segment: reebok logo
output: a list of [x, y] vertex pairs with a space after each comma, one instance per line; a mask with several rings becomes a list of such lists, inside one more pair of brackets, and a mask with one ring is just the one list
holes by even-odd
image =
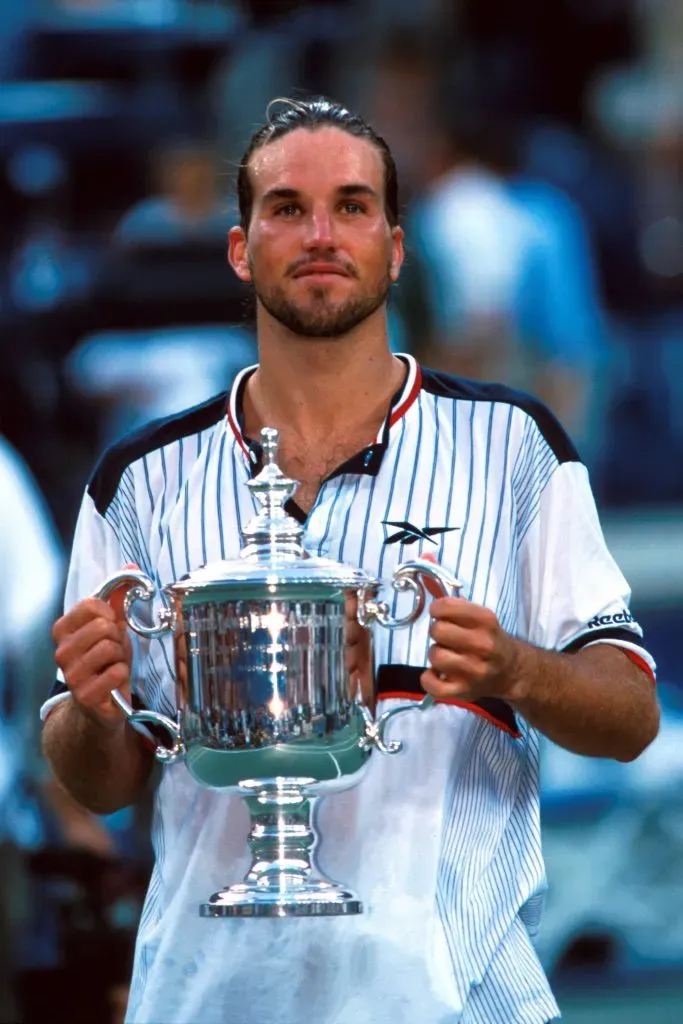
[[460, 527], [428, 527], [420, 528], [406, 521], [399, 522], [383, 521], [383, 526], [397, 528], [398, 532], [392, 534], [385, 539], [384, 544], [402, 543], [406, 545], [412, 544], [420, 540], [425, 540], [435, 545], [438, 543], [432, 538], [456, 530]]
[[596, 616], [587, 623], [587, 628], [594, 629], [614, 625], [627, 625], [635, 622], [635, 617], [625, 610], [614, 614]]

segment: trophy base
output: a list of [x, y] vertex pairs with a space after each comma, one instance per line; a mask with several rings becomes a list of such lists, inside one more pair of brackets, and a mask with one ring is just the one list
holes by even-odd
[[200, 916], [215, 918], [223, 917], [242, 918], [250, 917], [275, 918], [353, 915], [363, 913], [362, 903], [352, 891], [333, 882], [309, 877], [288, 889], [287, 884], [269, 888], [256, 884], [236, 884], [213, 895], [208, 902], [200, 905]]
[[212, 896], [208, 902], [200, 905], [200, 916], [207, 918], [275, 918], [355, 915], [363, 912], [362, 904], [353, 891], [324, 877], [317, 867], [313, 855], [318, 840], [312, 818], [312, 806], [316, 799], [307, 790], [312, 778], [284, 778], [267, 781], [242, 781], [241, 788], [248, 793], [244, 798], [252, 820], [248, 840], [252, 855], [251, 867], [243, 882], [231, 885]]

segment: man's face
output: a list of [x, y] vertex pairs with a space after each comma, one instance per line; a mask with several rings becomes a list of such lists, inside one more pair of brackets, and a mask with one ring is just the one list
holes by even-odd
[[391, 282], [397, 280], [403, 256], [401, 228], [390, 229], [384, 210], [384, 170], [381, 155], [373, 144], [331, 126], [314, 130], [298, 129], [255, 152], [248, 166], [254, 199], [248, 238], [239, 227], [230, 232], [230, 261], [241, 280], [252, 282], [260, 303], [274, 318], [298, 336], [331, 338], [348, 333], [385, 303]]

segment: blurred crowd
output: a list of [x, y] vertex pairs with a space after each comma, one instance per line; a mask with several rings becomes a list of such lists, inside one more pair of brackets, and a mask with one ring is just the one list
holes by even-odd
[[[476, 378], [500, 380], [542, 396], [565, 424], [589, 467], [603, 509], [683, 503], [683, 6], [676, 0], [514, 0], [40, 0], [23, 0], [0, 8], [0, 539], [5, 584], [0, 630], [0, 874], [0, 931], [14, 935], [14, 953], [0, 973], [0, 1020], [40, 1020], [47, 991], [69, 1021], [117, 1019], [150, 854], [143, 840], [146, 807], [102, 822], [85, 814], [44, 776], [34, 715], [53, 675], [49, 629], [60, 605], [65, 556], [84, 484], [102, 447], [141, 421], [185, 408], [227, 387], [237, 369], [256, 360], [250, 299], [225, 263], [225, 235], [235, 218], [234, 182], [239, 158], [272, 97], [324, 93], [360, 111], [387, 140], [397, 160], [409, 259], [389, 306], [392, 346], [438, 368]], [[81, 979], [79, 990], [70, 985], [70, 967]]]

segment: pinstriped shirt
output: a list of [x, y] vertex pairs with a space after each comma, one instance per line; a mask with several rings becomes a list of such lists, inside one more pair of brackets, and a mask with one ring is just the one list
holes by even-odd
[[[356, 919], [249, 921], [199, 919], [197, 907], [209, 894], [242, 877], [246, 866], [247, 816], [238, 796], [198, 786], [181, 763], [164, 768], [156, 796], [153, 837], [156, 860], [139, 928], [128, 1024], [248, 1024], [265, 1021], [288, 1024], [308, 1019], [325, 1024], [455, 1024], [542, 1024], [560, 1014], [533, 947], [546, 885], [540, 844], [538, 739], [534, 730], [500, 699], [475, 704], [441, 703], [424, 716], [401, 716], [405, 753], [394, 759], [373, 758], [359, 786], [324, 800], [320, 806], [321, 868], [359, 891], [367, 911]], [[405, 355], [407, 378], [374, 442], [327, 477], [308, 516], [291, 507], [304, 523], [304, 544], [311, 553], [353, 565], [388, 580], [399, 563], [429, 551], [464, 583], [463, 595], [494, 610], [504, 629], [541, 647], [569, 651], [590, 643], [616, 643], [653, 673], [640, 628], [629, 612], [630, 589], [605, 547], [585, 468], [561, 427], [547, 409], [530, 396], [496, 385], [477, 384], [422, 369]], [[240, 373], [228, 394], [125, 438], [104, 454], [84, 497], [74, 542], [65, 602], [68, 608], [126, 563], [135, 562], [162, 587], [203, 564], [239, 556], [241, 529], [256, 511], [246, 481], [261, 467], [261, 448], [243, 434], [240, 402], [251, 367]], [[375, 633], [374, 653], [379, 699], [385, 707], [421, 696], [419, 677], [427, 663], [429, 616], [425, 615], [408, 629]], [[136, 640], [133, 684], [140, 700], [150, 708], [175, 715], [172, 649], [169, 639]], [[60, 679], [43, 710], [69, 695]], [[402, 615], [407, 595], [395, 594], [392, 611]]]

